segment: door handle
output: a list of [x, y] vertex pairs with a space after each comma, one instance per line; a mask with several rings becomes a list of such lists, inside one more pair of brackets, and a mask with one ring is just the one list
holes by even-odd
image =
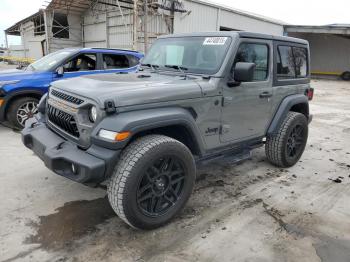
[[268, 92], [264, 92], [260, 94], [259, 97], [262, 98], [267, 98], [272, 97], [272, 93]]

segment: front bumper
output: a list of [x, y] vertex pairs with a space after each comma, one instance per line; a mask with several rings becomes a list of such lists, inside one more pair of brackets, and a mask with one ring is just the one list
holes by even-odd
[[120, 151], [116, 150], [111, 150], [97, 146], [91, 145], [89, 149], [85, 150], [80, 149], [76, 144], [70, 142], [58, 135], [47, 127], [45, 123], [33, 118], [27, 121], [26, 128], [22, 130], [22, 140], [25, 146], [32, 150], [36, 155], [40, 157], [48, 168], [57, 174], [75, 181], [81, 183], [93, 186], [102, 182], [108, 178], [112, 171], [116, 162], [119, 157]]

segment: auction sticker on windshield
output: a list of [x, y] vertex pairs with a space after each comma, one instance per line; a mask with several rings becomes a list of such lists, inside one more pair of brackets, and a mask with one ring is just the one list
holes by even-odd
[[203, 43], [203, 45], [224, 45], [226, 43], [227, 37], [209, 37], [205, 38], [205, 39]]

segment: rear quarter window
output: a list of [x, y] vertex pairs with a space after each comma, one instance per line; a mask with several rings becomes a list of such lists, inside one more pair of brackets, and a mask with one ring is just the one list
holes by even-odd
[[306, 77], [308, 73], [308, 57], [307, 50], [306, 48], [294, 47], [293, 48], [293, 53], [294, 55], [296, 76], [299, 77]]
[[284, 79], [291, 79], [304, 78], [308, 76], [308, 53], [307, 49], [302, 47], [288, 46], [279, 45], [277, 48], [276, 61], [277, 61], [276, 65], [277, 69], [277, 79], [283, 80]]

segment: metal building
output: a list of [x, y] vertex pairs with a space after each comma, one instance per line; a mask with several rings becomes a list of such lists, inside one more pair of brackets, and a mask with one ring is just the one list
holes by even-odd
[[37, 59], [46, 54], [70, 46], [94, 47], [123, 48], [145, 51], [157, 37], [164, 34], [200, 31], [243, 30], [279, 35], [283, 35], [283, 23], [269, 18], [199, 0], [64, 0], [52, 0], [42, 9], [5, 30], [5, 35], [17, 35], [22, 37], [22, 45], [10, 47], [11, 55], [27, 57]]
[[285, 26], [285, 31], [288, 36], [296, 37], [308, 40], [310, 45], [311, 59], [311, 73], [315, 76], [335, 77], [337, 78], [341, 77], [346, 80], [350, 80], [350, 24], [332, 24], [334, 25], [320, 26]]

